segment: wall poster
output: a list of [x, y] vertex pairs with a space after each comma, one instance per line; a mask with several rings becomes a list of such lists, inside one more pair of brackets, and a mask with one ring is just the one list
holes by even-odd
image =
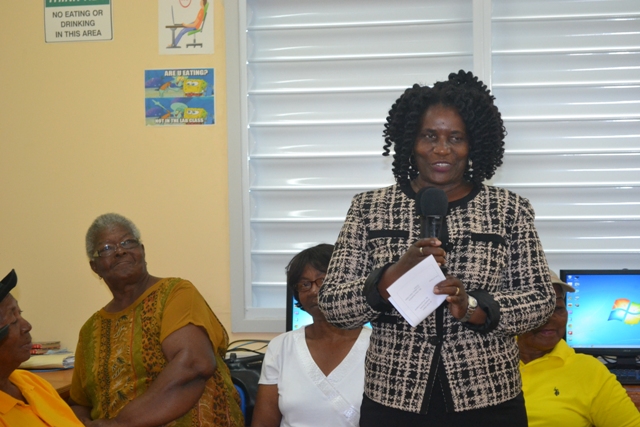
[[214, 7], [213, 0], [158, 0], [158, 30], [159, 50], [160, 54], [168, 55], [183, 54], [214, 54]]
[[191, 68], [189, 69], [171, 69], [145, 70], [145, 118], [147, 126], [188, 125], [210, 125], [215, 124], [214, 96], [214, 68]]
[[84, 41], [104, 41], [113, 39], [112, 21], [111, 0], [44, 0], [45, 43]]

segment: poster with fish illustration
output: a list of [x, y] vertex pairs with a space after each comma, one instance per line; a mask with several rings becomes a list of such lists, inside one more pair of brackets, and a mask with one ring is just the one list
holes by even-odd
[[214, 96], [214, 68], [191, 68], [189, 69], [173, 69], [145, 70], [145, 118], [147, 126], [196, 125], [210, 125], [215, 124]]

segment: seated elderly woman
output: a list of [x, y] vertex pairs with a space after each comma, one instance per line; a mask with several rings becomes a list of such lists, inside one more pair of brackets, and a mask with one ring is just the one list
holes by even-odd
[[229, 371], [223, 360], [228, 343], [228, 334], [198, 291], [189, 281], [178, 278], [159, 278], [149, 274], [139, 230], [130, 220], [118, 214], [104, 214], [95, 219], [86, 234], [86, 249], [91, 268], [108, 286], [113, 298], [106, 306], [91, 316], [81, 329], [75, 359], [75, 367], [70, 394], [74, 411], [87, 426], [157, 426], [169, 423], [173, 426], [242, 426], [244, 422], [240, 407], [239, 397], [233, 385]]
[[0, 426], [5, 427], [27, 426], [32, 427], [60, 426], [81, 427], [82, 424], [52, 386], [40, 377], [30, 372], [17, 369], [22, 363], [30, 358], [31, 342], [30, 330], [32, 325], [24, 318], [16, 300], [9, 292], [17, 284], [17, 275], [13, 269], [0, 283]]
[[552, 281], [556, 296], [556, 308], [548, 322], [538, 328], [517, 337], [520, 354], [520, 367], [529, 427], [557, 425], [577, 427], [640, 427], [640, 414], [622, 386], [604, 364], [589, 355], [576, 353], [563, 339], [567, 322], [567, 312], [565, 304], [565, 292], [575, 292], [574, 288], [560, 280], [554, 272], [550, 271]]

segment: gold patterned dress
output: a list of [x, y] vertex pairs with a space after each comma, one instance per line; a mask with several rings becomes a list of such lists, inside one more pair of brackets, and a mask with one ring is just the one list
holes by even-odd
[[204, 327], [214, 347], [217, 364], [216, 374], [208, 380], [202, 397], [186, 415], [166, 425], [180, 427], [230, 426], [239, 427], [244, 425], [239, 398], [231, 379], [230, 373], [223, 359], [228, 345], [228, 336], [224, 328], [195, 287], [188, 281], [178, 278], [165, 278], [146, 290], [136, 301], [123, 311], [110, 313], [103, 309], [94, 314], [82, 327], [75, 357], [75, 366], [71, 389], [71, 398], [79, 404], [92, 408], [91, 419], [109, 419], [115, 417], [127, 403], [145, 392], [167, 364], [161, 347], [163, 340], [173, 332], [189, 324]]

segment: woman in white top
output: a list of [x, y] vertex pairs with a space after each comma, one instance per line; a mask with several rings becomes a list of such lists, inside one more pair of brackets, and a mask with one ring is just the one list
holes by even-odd
[[364, 383], [364, 360], [369, 343], [370, 329], [360, 328], [349, 330], [340, 329], [328, 323], [318, 307], [317, 294], [324, 280], [334, 245], [321, 244], [296, 254], [287, 267], [287, 283], [303, 309], [313, 317], [313, 323], [303, 328], [285, 333], [271, 340], [265, 355], [251, 427], [295, 427], [310, 426], [358, 427]]

